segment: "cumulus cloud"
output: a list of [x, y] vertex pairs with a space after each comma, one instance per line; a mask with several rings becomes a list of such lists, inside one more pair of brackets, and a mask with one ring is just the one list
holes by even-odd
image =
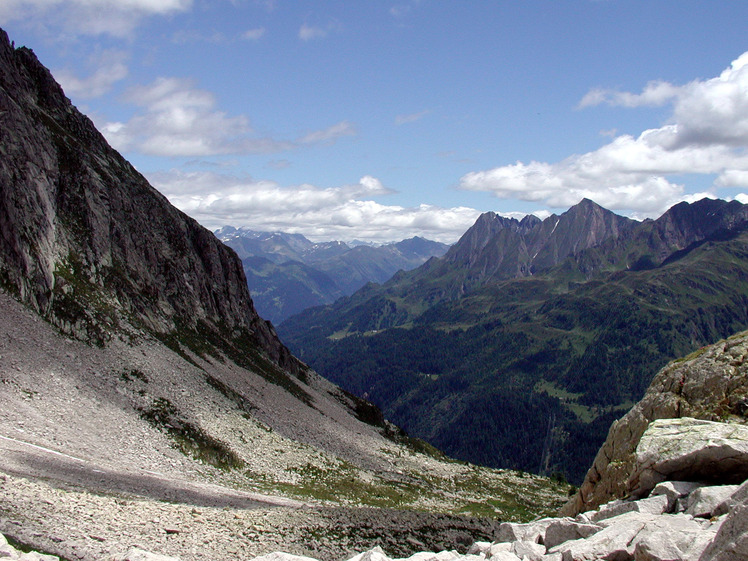
[[587, 106], [603, 103], [628, 107], [672, 103], [672, 116], [664, 126], [643, 131], [639, 136], [621, 135], [597, 150], [579, 155], [573, 155], [555, 163], [535, 162], [507, 165], [487, 170], [468, 173], [461, 178], [460, 187], [467, 190], [487, 191], [499, 198], [517, 198], [521, 200], [543, 202], [554, 207], [564, 207], [575, 203], [583, 197], [588, 197], [611, 209], [626, 210], [641, 216], [656, 216], [678, 201], [686, 199], [684, 186], [671, 178], [691, 174], [717, 174], [713, 189], [748, 185], [748, 52], [737, 59], [717, 77], [680, 86], [651, 81], [640, 94], [602, 90], [594, 90], [585, 96], [580, 105]]
[[216, 100], [210, 92], [198, 89], [188, 80], [173, 78], [160, 78], [150, 85], [133, 87], [126, 93], [126, 100], [144, 109], [127, 122], [107, 123], [100, 127], [109, 142], [120, 151], [137, 151], [145, 154], [163, 156], [205, 156], [225, 154], [259, 153], [276, 151], [284, 148], [283, 144], [268, 138], [254, 138], [247, 116], [230, 116], [216, 108]]
[[127, 54], [121, 51], [108, 50], [96, 54], [89, 60], [89, 65], [95, 68], [92, 74], [84, 78], [77, 77], [68, 69], [57, 70], [54, 74], [56, 78], [68, 95], [83, 99], [99, 97], [109, 92], [114, 84], [126, 78], [129, 72], [126, 64]]
[[394, 241], [418, 235], [451, 243], [473, 224], [480, 212], [464, 207], [444, 208], [428, 205], [408, 207], [382, 205], [371, 198], [391, 193], [375, 176], [364, 176], [355, 184], [329, 188], [321, 188], [306, 184], [290, 187], [284, 187], [272, 181], [243, 178], [210, 172], [172, 172], [152, 174], [149, 179], [176, 206], [210, 228], [217, 228], [224, 225], [245, 226], [256, 230], [283, 231], [302, 234], [314, 240], [349, 240], [357, 238], [375, 241]]
[[161, 16], [189, 10], [192, 6], [192, 0], [3, 0], [0, 4], [0, 25], [13, 21], [20, 21], [32, 25], [46, 27], [62, 26], [67, 32], [82, 35], [94, 35], [107, 34], [120, 37], [130, 35], [140, 21], [151, 16]]
[[663, 81], [653, 81], [648, 84], [640, 94], [636, 94], [606, 89], [594, 89], [587, 93], [579, 103], [580, 108], [604, 104], [615, 106], [620, 106], [632, 108], [642, 106], [661, 106], [671, 101], [678, 95], [680, 88]]
[[212, 93], [195, 87], [190, 80], [175, 78], [159, 78], [150, 85], [131, 87], [125, 95], [125, 100], [140, 108], [139, 112], [127, 122], [109, 122], [100, 124], [99, 128], [113, 147], [124, 152], [134, 151], [150, 155], [200, 157], [232, 154], [236, 155], [279, 152], [295, 148], [302, 144], [330, 143], [343, 136], [355, 134], [355, 128], [350, 122], [344, 121], [321, 131], [310, 132], [297, 141], [281, 140], [255, 135], [247, 116], [242, 115], [231, 116], [218, 109], [215, 97]]

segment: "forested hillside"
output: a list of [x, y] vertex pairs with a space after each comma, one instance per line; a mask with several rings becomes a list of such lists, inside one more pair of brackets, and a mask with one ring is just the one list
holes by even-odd
[[451, 296], [447, 284], [469, 276], [464, 267], [450, 269], [445, 264], [452, 252], [382, 286], [370, 286], [333, 307], [311, 310], [281, 325], [280, 333], [300, 358], [337, 383], [379, 405], [389, 418], [450, 454], [471, 462], [547, 473], [560, 472], [575, 482], [582, 478], [611, 423], [640, 398], [655, 372], [669, 360], [748, 327], [748, 235], [743, 204], [704, 200], [694, 205], [679, 205], [658, 220], [633, 224], [535, 274], [505, 279], [491, 278], [459, 297]]

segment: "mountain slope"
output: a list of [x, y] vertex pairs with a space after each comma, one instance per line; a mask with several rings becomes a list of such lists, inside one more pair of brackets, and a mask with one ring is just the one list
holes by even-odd
[[[209, 232], [169, 204], [136, 170], [108, 145], [89, 120], [75, 109], [47, 70], [28, 48], [15, 49], [0, 29], [0, 317], [0, 470], [15, 476], [41, 478], [65, 489], [72, 484], [100, 493], [144, 500], [203, 501], [210, 505], [226, 495], [260, 503], [305, 505], [255, 494], [259, 491], [315, 503], [426, 509], [520, 517], [533, 516], [558, 499], [563, 488], [538, 478], [527, 481], [532, 500], [518, 504], [507, 496], [518, 475], [474, 468], [445, 460], [439, 453], [387, 423], [376, 407], [339, 389], [292, 356], [254, 309], [239, 258]], [[54, 545], [69, 558], [101, 559], [109, 548], [87, 537], [85, 556], [72, 543]], [[5, 514], [18, 511], [4, 505], [0, 531], [44, 526], [45, 522], [29, 517], [21, 524]], [[501, 498], [493, 505], [482, 505], [478, 497], [487, 493]], [[469, 482], [463, 493], [455, 494], [454, 478]], [[106, 476], [115, 478], [119, 487], [108, 489]], [[197, 493], [182, 493], [183, 487], [197, 487]], [[148, 491], [157, 479], [160, 493]], [[239, 539], [225, 534], [216, 541]]]
[[[580, 481], [607, 431], [608, 425], [641, 396], [657, 369], [670, 359], [748, 327], [748, 209], [736, 202], [708, 201], [674, 207], [658, 220], [639, 223], [613, 218], [588, 201], [558, 217], [521, 223], [485, 215], [442, 260], [432, 260], [418, 270], [399, 275], [383, 286], [370, 286], [328, 308], [309, 310], [279, 326], [279, 331], [297, 355], [338, 384], [359, 395], [366, 395], [397, 423], [456, 457], [492, 466], [508, 466], [539, 472], [561, 471], [575, 481]], [[551, 263], [565, 253], [584, 248], [531, 275], [516, 264], [534, 265], [527, 247], [543, 248]], [[593, 225], [592, 232], [565, 232], [573, 224]]]
[[227, 245], [235, 249], [242, 261], [258, 312], [273, 323], [277, 323], [308, 308], [332, 303], [342, 296], [351, 294], [369, 282], [383, 283], [399, 270], [410, 270], [422, 264], [430, 257], [443, 255], [448, 249], [447, 245], [417, 237], [376, 247], [363, 245], [351, 247], [341, 242], [314, 243], [298, 234], [258, 232], [242, 228], [225, 227], [216, 231], [216, 235]]
[[687, 417], [705, 420], [747, 424], [748, 417], [748, 332], [741, 332], [670, 363], [657, 373], [642, 399], [621, 419], [612, 426], [578, 492], [563, 509], [565, 514], [573, 516], [580, 512], [587, 511], [615, 498], [624, 498], [635, 480], [636, 448], [646, 428], [653, 420]]

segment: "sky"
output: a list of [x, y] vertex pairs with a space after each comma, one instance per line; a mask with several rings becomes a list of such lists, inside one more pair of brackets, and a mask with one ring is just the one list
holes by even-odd
[[0, 0], [0, 25], [17, 45], [32, 48], [76, 106], [91, 118], [105, 137], [175, 205], [211, 230], [228, 225], [256, 230], [300, 233], [315, 241], [335, 240], [396, 241], [416, 235], [452, 244], [486, 210], [510, 216], [559, 214], [586, 197], [619, 214], [639, 219], [658, 216], [675, 203], [709, 197], [748, 201], [748, 6], [744, 0], [107, 0]]

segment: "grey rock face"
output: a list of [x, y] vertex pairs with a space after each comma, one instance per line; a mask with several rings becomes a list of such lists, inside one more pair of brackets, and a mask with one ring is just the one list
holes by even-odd
[[587, 538], [600, 531], [602, 527], [596, 524], [581, 523], [569, 518], [561, 518], [549, 525], [546, 530], [543, 542], [546, 548], [550, 549], [567, 541]]
[[743, 561], [748, 559], [748, 501], [740, 504], [733, 509], [725, 520], [713, 541], [705, 550], [699, 561]]
[[272, 327], [255, 314], [240, 261], [208, 231], [168, 203], [127, 161], [111, 148], [89, 120], [72, 105], [49, 72], [28, 48], [13, 49], [5, 32], [0, 30], [0, 255], [0, 282], [68, 334], [102, 344], [122, 325], [130, 323], [165, 336], [184, 328], [232, 335], [264, 353], [284, 368], [300, 371], [300, 366], [279, 342]]
[[604, 444], [600, 449], [577, 494], [562, 510], [562, 514], [572, 516], [594, 508], [612, 499], [625, 497], [629, 490], [629, 480], [635, 472], [637, 444], [652, 420], [686, 417], [715, 421], [726, 419], [745, 424], [748, 420], [744, 403], [748, 394], [748, 331], [705, 348], [684, 359], [672, 362], [655, 376], [644, 397], [621, 419], [613, 423]]
[[739, 486], [735, 485], [723, 485], [717, 486], [703, 487], [696, 490], [689, 496], [686, 513], [695, 517], [710, 518], [715, 515], [718, 507], [733, 496], [737, 490]]
[[637, 466], [629, 481], [630, 492], [635, 496], [642, 496], [649, 493], [657, 484], [667, 479], [687, 479], [693, 481], [730, 481], [741, 482], [748, 477], [748, 426], [685, 418], [654, 420], [642, 436], [636, 450]]

